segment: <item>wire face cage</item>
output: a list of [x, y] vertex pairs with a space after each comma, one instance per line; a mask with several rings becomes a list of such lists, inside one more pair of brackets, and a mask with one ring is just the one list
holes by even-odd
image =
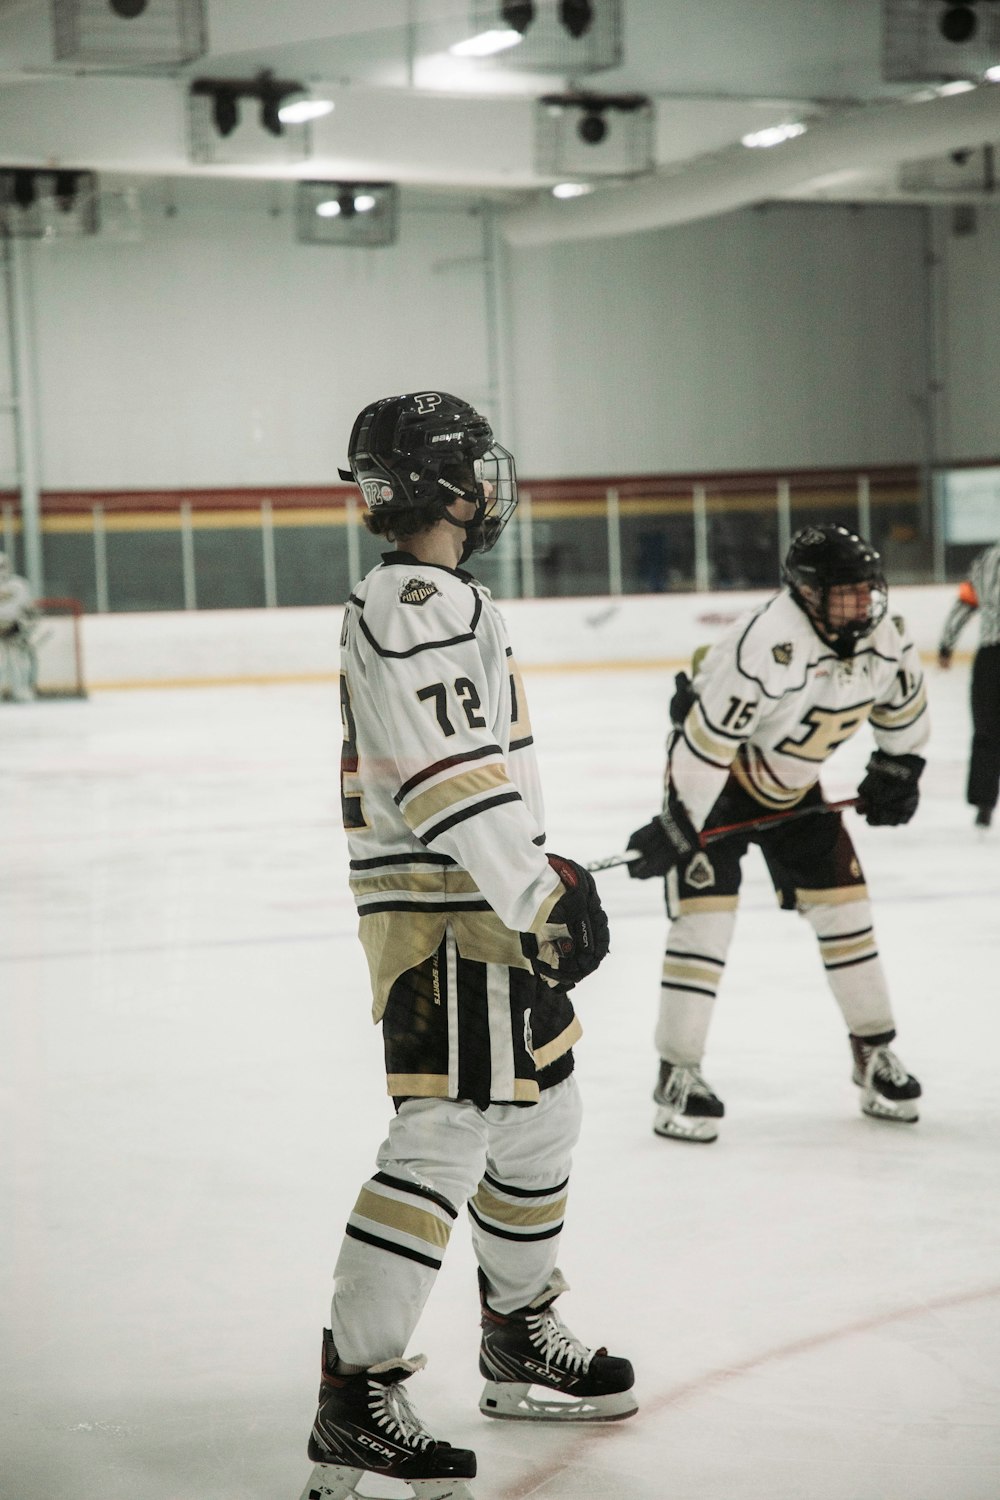
[[397, 237], [398, 189], [395, 184], [382, 182], [375, 183], [313, 180], [297, 183], [295, 210], [297, 239], [302, 243], [322, 245], [368, 247], [385, 246], [394, 243]]
[[207, 44], [204, 0], [51, 0], [55, 61], [123, 68], [186, 63], [204, 54]]
[[96, 234], [100, 226], [97, 174], [89, 170], [0, 167], [0, 230], [11, 237], [42, 240], [84, 237]]
[[535, 169], [542, 176], [581, 178], [609, 176], [628, 177], [651, 171], [655, 164], [654, 145], [654, 110], [650, 99], [639, 95], [607, 96], [581, 94], [544, 96], [535, 104]]
[[981, 79], [989, 68], [1000, 66], [1000, 0], [882, 0], [882, 77], [889, 82], [919, 82]]

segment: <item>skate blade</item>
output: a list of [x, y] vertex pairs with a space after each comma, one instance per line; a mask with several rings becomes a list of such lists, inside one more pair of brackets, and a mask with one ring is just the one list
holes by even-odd
[[861, 1106], [862, 1112], [875, 1119], [899, 1123], [915, 1123], [920, 1119], [916, 1102], [912, 1100], [890, 1101], [878, 1095], [871, 1095], [862, 1097]]
[[634, 1414], [638, 1408], [632, 1390], [602, 1396], [575, 1398], [537, 1397], [530, 1394], [533, 1387], [528, 1383], [486, 1381], [480, 1402], [480, 1410], [485, 1416], [502, 1419], [576, 1422], [621, 1420]]
[[[377, 1500], [377, 1498], [363, 1494], [356, 1487], [368, 1471], [362, 1469], [318, 1464], [314, 1469], [299, 1500]], [[416, 1500], [475, 1500], [465, 1480], [459, 1479], [437, 1478], [437, 1479], [400, 1481], [410, 1487]]]
[[654, 1132], [661, 1137], [707, 1144], [717, 1139], [719, 1133], [717, 1125], [712, 1118], [678, 1115], [671, 1109], [659, 1108], [654, 1119]]

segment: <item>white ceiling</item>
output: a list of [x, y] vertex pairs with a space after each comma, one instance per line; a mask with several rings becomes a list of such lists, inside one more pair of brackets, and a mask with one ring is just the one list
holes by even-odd
[[[976, 157], [935, 190], [900, 189], [900, 164], [1000, 142], [1000, 86], [986, 84], [961, 96], [912, 100], [920, 85], [886, 84], [880, 74], [881, 0], [624, 0], [624, 65], [577, 79], [504, 70], [450, 59], [446, 45], [473, 31], [472, 6], [487, 0], [207, 0], [208, 53], [187, 66], [122, 73], [55, 63], [50, 0], [0, 0], [0, 165], [86, 167], [135, 179], [200, 175], [390, 180], [422, 189], [485, 194], [509, 206], [508, 236], [517, 243], [616, 233], [694, 218], [773, 198], [872, 200], [971, 198], [984, 195]], [[535, 169], [535, 98], [576, 87], [649, 95], [655, 104], [655, 172], [643, 178], [602, 184], [589, 197], [557, 204], [548, 191], [555, 179]], [[274, 142], [245, 108], [238, 137], [241, 161], [198, 165], [189, 156], [188, 86], [198, 76], [250, 78], [266, 67], [334, 100], [335, 112], [311, 126], [308, 158], [288, 161], [289, 140]], [[739, 143], [746, 132], [793, 119], [808, 122], [807, 134], [771, 150], [748, 150]], [[1000, 0], [978, 0], [980, 11], [1000, 11]], [[940, 12], [945, 0], [913, 0]]]

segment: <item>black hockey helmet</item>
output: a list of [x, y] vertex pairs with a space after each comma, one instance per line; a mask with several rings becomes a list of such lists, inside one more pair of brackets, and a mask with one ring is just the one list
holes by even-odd
[[[806, 527], [793, 538], [782, 569], [782, 580], [796, 601], [840, 654], [849, 655], [859, 640], [871, 634], [885, 616], [888, 603], [888, 590], [879, 552], [862, 538], [842, 525], [823, 524]], [[869, 584], [868, 608], [865, 615], [843, 621], [830, 618], [830, 592], [833, 587], [852, 584]]]
[[355, 420], [348, 446], [349, 471], [340, 471], [341, 477], [358, 483], [370, 512], [389, 516], [395, 511], [429, 509], [437, 502], [466, 498], [477, 505], [477, 515], [466, 528], [468, 542], [463, 558], [473, 551], [487, 551], [494, 545], [518, 500], [513, 456], [495, 441], [489, 422], [468, 403], [440, 390], [384, 398], [365, 407]]

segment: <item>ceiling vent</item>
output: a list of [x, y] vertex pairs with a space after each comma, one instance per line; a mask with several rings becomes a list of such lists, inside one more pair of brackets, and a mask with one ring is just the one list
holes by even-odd
[[1000, 0], [915, 0], [882, 0], [882, 77], [889, 82], [920, 82], [982, 79], [988, 70], [1000, 64]]
[[[468, 36], [450, 49], [462, 56], [476, 58], [482, 68], [560, 74], [570, 78], [620, 66], [623, 61], [622, 30], [622, 0], [470, 0]], [[481, 50], [490, 46], [489, 38], [499, 50]]]
[[564, 178], [631, 177], [652, 170], [654, 163], [654, 108], [649, 98], [643, 95], [605, 95], [582, 93], [543, 96], [535, 104], [535, 168], [539, 175]]
[[52, 0], [54, 54], [56, 61], [124, 70], [186, 63], [203, 55], [207, 47], [204, 0]]
[[379, 247], [393, 244], [397, 238], [398, 189], [395, 184], [384, 182], [306, 180], [297, 183], [295, 205], [297, 238], [301, 243], [346, 247]]
[[0, 234], [18, 238], [49, 240], [89, 236], [97, 233], [99, 226], [97, 176], [93, 171], [61, 168], [57, 170], [17, 167], [0, 167]]

